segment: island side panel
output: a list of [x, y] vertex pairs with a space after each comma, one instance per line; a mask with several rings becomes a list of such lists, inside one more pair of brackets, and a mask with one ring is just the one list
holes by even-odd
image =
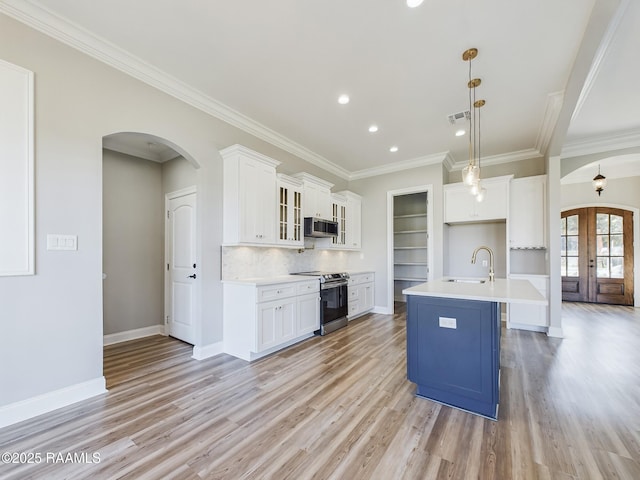
[[407, 322], [407, 375], [409, 380], [417, 384], [417, 395], [495, 419], [499, 397], [499, 346], [500, 340], [499, 303], [491, 302], [411, 295], [408, 299]]

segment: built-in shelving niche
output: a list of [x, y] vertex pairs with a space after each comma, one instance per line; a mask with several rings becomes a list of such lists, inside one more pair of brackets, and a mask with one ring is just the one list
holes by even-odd
[[428, 280], [429, 267], [428, 262], [428, 228], [427, 205], [427, 192], [394, 196], [393, 211], [394, 217], [393, 221], [394, 275], [394, 301], [405, 301], [405, 297], [401, 293], [403, 289]]

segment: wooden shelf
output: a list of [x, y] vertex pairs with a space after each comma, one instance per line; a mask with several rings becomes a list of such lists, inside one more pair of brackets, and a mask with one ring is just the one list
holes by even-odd
[[393, 272], [395, 285], [394, 290], [394, 296], [400, 296], [400, 290], [427, 281], [429, 265], [427, 257], [428, 249], [427, 239], [429, 235], [427, 213], [427, 198], [426, 193], [420, 193], [397, 197], [394, 204], [394, 231], [393, 244], [394, 265]]

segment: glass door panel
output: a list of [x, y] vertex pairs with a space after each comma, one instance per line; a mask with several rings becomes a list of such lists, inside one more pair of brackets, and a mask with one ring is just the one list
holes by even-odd
[[563, 212], [561, 220], [561, 268], [563, 284], [563, 300], [633, 305], [633, 221], [632, 212], [605, 207], [590, 207]]

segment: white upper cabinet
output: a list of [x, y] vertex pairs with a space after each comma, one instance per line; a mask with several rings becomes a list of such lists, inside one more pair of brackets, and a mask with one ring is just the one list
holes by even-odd
[[344, 228], [345, 248], [350, 249], [361, 249], [361, 207], [362, 203], [361, 196], [349, 191], [342, 191], [338, 193], [346, 198], [346, 219]]
[[535, 176], [515, 179], [511, 182], [510, 193], [509, 239], [509, 248], [518, 249], [541, 249], [546, 248], [546, 175]]
[[312, 217], [326, 219], [332, 219], [332, 209], [331, 192], [332, 184], [309, 174], [304, 172], [292, 175], [303, 182], [303, 190], [304, 200], [303, 213], [304, 217]]
[[302, 182], [294, 178], [282, 174], [277, 174], [277, 180], [278, 213], [277, 222], [277, 243], [281, 245], [304, 247], [303, 230], [303, 201]]
[[487, 190], [483, 202], [477, 202], [475, 198], [470, 192], [470, 187], [462, 183], [444, 185], [444, 223], [478, 222], [494, 220], [506, 220], [508, 215], [509, 191], [509, 185], [512, 175], [496, 177], [481, 180], [481, 186]]
[[332, 196], [332, 215], [330, 219], [338, 223], [338, 236], [331, 239], [331, 248], [343, 249], [345, 247], [346, 243], [347, 201], [346, 197], [340, 194], [333, 193]]
[[276, 194], [277, 185], [276, 168], [280, 162], [239, 145], [234, 145], [220, 152], [224, 162], [223, 169], [224, 208], [223, 219], [223, 242], [228, 245], [247, 244], [276, 244], [277, 199]]

